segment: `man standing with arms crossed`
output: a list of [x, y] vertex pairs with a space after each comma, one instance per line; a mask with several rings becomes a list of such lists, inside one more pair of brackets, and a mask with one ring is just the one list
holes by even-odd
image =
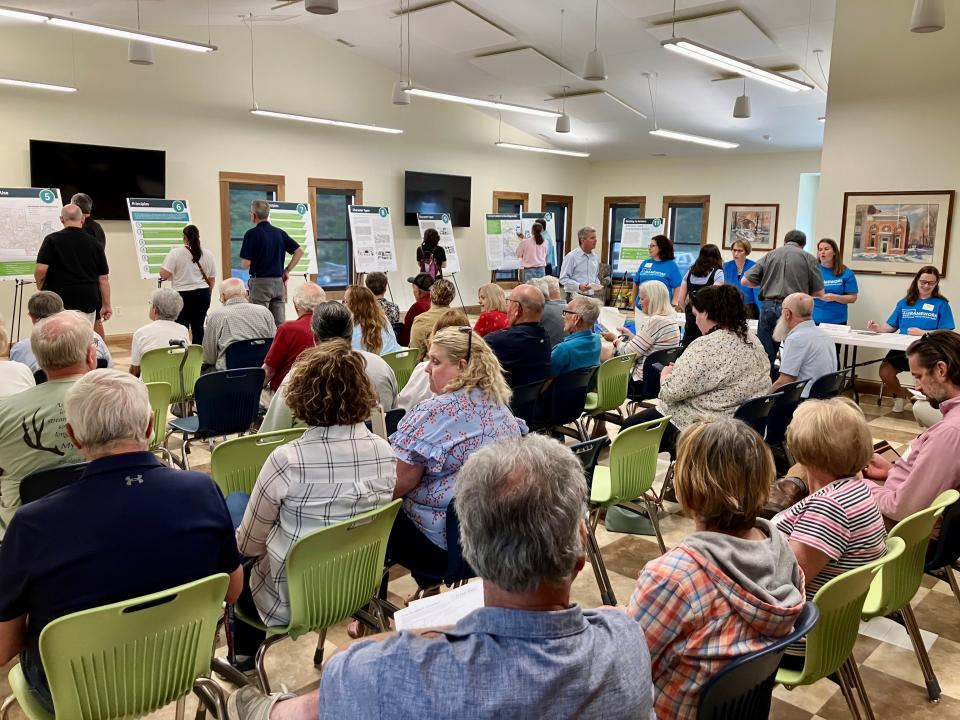
[[[278, 326], [285, 320], [285, 283], [292, 268], [296, 266], [303, 254], [303, 248], [284, 231], [269, 223], [270, 206], [266, 200], [254, 200], [250, 205], [251, 220], [255, 226], [245, 233], [240, 253], [242, 266], [250, 271], [249, 289], [250, 293], [250, 302], [268, 308]], [[284, 266], [283, 261], [286, 254], [292, 255], [291, 260]]]

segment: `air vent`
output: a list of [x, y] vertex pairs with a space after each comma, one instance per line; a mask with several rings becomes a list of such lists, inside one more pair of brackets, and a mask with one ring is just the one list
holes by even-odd
[[341, 38], [336, 38], [336, 42], [341, 44], [350, 48], [352, 48], [356, 47], [356, 45], [346, 40]]

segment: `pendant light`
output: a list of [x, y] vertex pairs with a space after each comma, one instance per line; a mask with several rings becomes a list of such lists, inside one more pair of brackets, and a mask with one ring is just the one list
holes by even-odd
[[604, 59], [603, 55], [598, 46], [598, 24], [599, 0], [596, 0], [595, 9], [595, 42], [594, 49], [588, 53], [586, 60], [583, 78], [589, 81], [602, 81], [607, 79]]
[[739, 119], [751, 118], [751, 103], [750, 98], [746, 92], [746, 77], [743, 80], [743, 94], [737, 97], [733, 112], [733, 117]]
[[[400, 0], [400, 12], [399, 16], [400, 32], [399, 53], [400, 67], [400, 77], [394, 84], [392, 96], [392, 104], [402, 106], [410, 105], [411, 97], [406, 91], [409, 86], [403, 79], [404, 62], [403, 23], [404, 19], [403, 0]], [[406, 16], [409, 28], [409, 10]]]
[[[562, 85], [561, 115], [557, 118], [555, 126], [555, 132], [563, 134], [571, 132], [571, 122], [570, 117], [565, 111], [565, 103], [566, 93], [569, 88], [567, 85]], [[560, 65], [562, 66], [564, 62], [564, 20], [565, 10], [561, 8], [560, 39]], [[563, 70], [561, 69], [560, 74], [562, 83], [563, 75]]]
[[[132, 64], [143, 66], [149, 66], [154, 64], [155, 60], [154, 46], [141, 40], [131, 39], [128, 44], [128, 61]], [[137, 30], [141, 31], [140, 6], [140, 0], [137, 0]]]
[[911, 16], [910, 31], [916, 33], [930, 33], [942, 30], [945, 26], [945, 7], [944, 0], [915, 0], [913, 11]]
[[311, 13], [321, 15], [329, 15], [336, 14], [339, 9], [338, 0], [305, 0], [305, 9]]

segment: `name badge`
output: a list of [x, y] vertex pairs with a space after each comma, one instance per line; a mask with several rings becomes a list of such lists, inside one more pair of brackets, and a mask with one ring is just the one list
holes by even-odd
[[934, 311], [935, 309], [934, 304], [925, 303], [922, 305], [922, 309], [926, 311]]

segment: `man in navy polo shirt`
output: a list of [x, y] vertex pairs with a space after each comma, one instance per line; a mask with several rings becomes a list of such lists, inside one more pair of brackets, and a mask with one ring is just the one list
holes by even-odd
[[499, 359], [511, 388], [547, 379], [551, 370], [551, 345], [546, 330], [539, 324], [544, 306], [543, 293], [533, 285], [523, 284], [512, 289], [508, 300], [507, 313], [510, 324], [508, 328], [488, 334], [484, 339]]
[[145, 385], [139, 379], [118, 370], [105, 369], [89, 372], [65, 394], [66, 433], [89, 464], [80, 481], [18, 509], [0, 546], [0, 666], [19, 654], [24, 676], [39, 702], [52, 714], [53, 708], [39, 653], [39, 637], [44, 626], [63, 615], [157, 592], [221, 572], [231, 575], [226, 601], [237, 599], [244, 583], [233, 528], [222, 496], [208, 475], [171, 469], [161, 464], [147, 449], [153, 430], [153, 418]]
[[[266, 307], [271, 311], [278, 326], [285, 321], [285, 307], [284, 286], [292, 268], [296, 266], [303, 254], [303, 249], [285, 231], [269, 223], [270, 206], [266, 200], [253, 200], [250, 212], [254, 227], [245, 233], [240, 253], [242, 267], [250, 270], [250, 302]], [[286, 254], [293, 255], [285, 267], [283, 261]]]

